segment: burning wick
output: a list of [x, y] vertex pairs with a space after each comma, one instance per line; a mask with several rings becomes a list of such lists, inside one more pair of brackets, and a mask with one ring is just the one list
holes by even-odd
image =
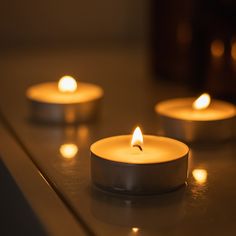
[[131, 142], [131, 146], [134, 147], [140, 148], [138, 149], [141, 151], [143, 151], [142, 145], [143, 143], [143, 138], [141, 130], [139, 127], [136, 127], [136, 128], [133, 134]]
[[142, 147], [140, 145], [136, 144], [135, 144], [131, 147], [136, 147], [140, 149], [140, 151], [143, 151]]

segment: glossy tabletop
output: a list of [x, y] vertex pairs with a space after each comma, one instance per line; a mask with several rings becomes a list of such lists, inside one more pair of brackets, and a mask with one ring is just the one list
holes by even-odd
[[[91, 184], [90, 175], [90, 154], [89, 147], [95, 141], [105, 137], [124, 134], [130, 134], [137, 125], [141, 126], [143, 133], [148, 134], [159, 134], [160, 129], [154, 109], [156, 102], [170, 98], [194, 95], [192, 91], [180, 85], [155, 79], [150, 75], [148, 57], [146, 49], [135, 48], [112, 48], [60, 50], [14, 51], [3, 52], [0, 56], [1, 79], [0, 94], [0, 104], [1, 112], [6, 121], [6, 125], [12, 134], [64, 203], [69, 210], [84, 227], [87, 235], [223, 235], [236, 235], [235, 223], [236, 219], [236, 186], [235, 182], [236, 174], [236, 143], [234, 139], [223, 143], [190, 145], [191, 150], [189, 162], [189, 175], [186, 185], [176, 191], [166, 194], [154, 196], [142, 196], [138, 197], [112, 194], [95, 189]], [[104, 88], [105, 94], [100, 116], [96, 121], [85, 124], [64, 126], [34, 123], [29, 118], [29, 111], [25, 93], [28, 86], [41, 82], [57, 80], [65, 74], [78, 76], [81, 81], [99, 84]], [[74, 157], [69, 159], [64, 157], [60, 150], [61, 144], [72, 143], [78, 146], [78, 152]]]

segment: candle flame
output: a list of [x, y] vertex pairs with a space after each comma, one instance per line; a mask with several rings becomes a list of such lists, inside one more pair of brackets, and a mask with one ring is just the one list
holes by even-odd
[[207, 171], [204, 169], [194, 169], [192, 172], [192, 174], [197, 183], [202, 184], [204, 184], [206, 182], [207, 178]]
[[76, 155], [78, 151], [78, 147], [74, 144], [65, 144], [61, 145], [59, 150], [62, 156], [67, 159], [72, 159]]
[[71, 92], [71, 93], [76, 91], [77, 87], [77, 83], [75, 79], [73, 77], [69, 76], [64, 76], [59, 80], [58, 85], [58, 87], [59, 91], [64, 92]]
[[209, 94], [205, 93], [203, 94], [194, 101], [192, 107], [193, 105], [193, 108], [197, 110], [201, 110], [205, 109], [209, 106], [211, 99]]
[[131, 142], [131, 146], [133, 147], [137, 147], [141, 150], [142, 150], [143, 140], [143, 136], [140, 128], [138, 127], [137, 126], [135, 130], [134, 130]]

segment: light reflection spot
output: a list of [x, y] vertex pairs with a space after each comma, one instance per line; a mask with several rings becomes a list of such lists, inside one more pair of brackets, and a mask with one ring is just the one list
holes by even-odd
[[194, 169], [192, 172], [192, 174], [197, 183], [202, 184], [206, 182], [207, 180], [207, 171], [204, 169]]
[[73, 144], [64, 144], [62, 145], [61, 145], [59, 150], [61, 155], [65, 158], [69, 159], [74, 158], [78, 151], [78, 149], [77, 145]]

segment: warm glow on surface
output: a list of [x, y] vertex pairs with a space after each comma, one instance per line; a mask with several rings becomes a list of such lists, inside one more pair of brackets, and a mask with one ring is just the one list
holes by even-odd
[[74, 144], [64, 144], [60, 146], [60, 152], [63, 157], [69, 159], [73, 158], [77, 153], [78, 151], [78, 147]]
[[69, 76], [64, 76], [59, 80], [58, 85], [58, 87], [59, 91], [64, 92], [75, 92], [77, 88], [77, 83], [75, 79], [73, 77]]
[[233, 42], [231, 48], [231, 55], [232, 59], [236, 61], [236, 42]]
[[223, 56], [224, 52], [224, 43], [220, 40], [214, 40], [211, 44], [211, 52], [212, 56], [216, 57], [220, 57]]
[[137, 126], [133, 134], [131, 142], [131, 146], [133, 147], [137, 147], [141, 149], [142, 149], [143, 141], [143, 136], [140, 128], [138, 127]]
[[135, 227], [133, 227], [132, 230], [132, 232], [137, 233], [139, 230], [139, 228]]
[[192, 172], [192, 174], [197, 183], [202, 184], [206, 182], [207, 178], [207, 171], [204, 169], [194, 169]]
[[197, 110], [201, 110], [205, 109], [209, 106], [211, 99], [209, 94], [205, 93], [203, 94], [194, 101], [192, 107], [193, 105], [193, 108]]

